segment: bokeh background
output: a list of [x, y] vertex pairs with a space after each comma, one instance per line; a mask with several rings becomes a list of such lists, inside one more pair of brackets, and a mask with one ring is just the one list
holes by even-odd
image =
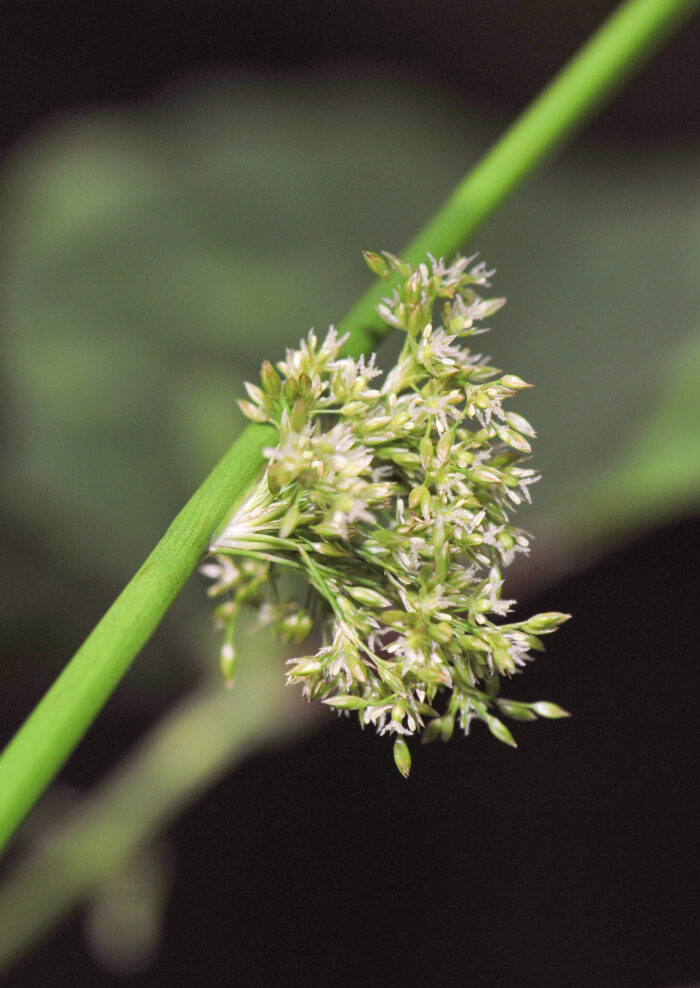
[[[511, 577], [526, 610], [569, 610], [575, 616], [512, 688], [523, 699], [551, 699], [573, 712], [571, 721], [517, 726], [517, 752], [480, 733], [416, 751], [409, 783], [394, 771], [390, 744], [331, 714], [310, 715], [290, 698], [259, 707], [256, 728], [227, 750], [242, 713], [235, 693], [222, 700], [213, 674], [217, 647], [201, 578], [194, 578], [15, 844], [5, 873], [35, 849], [158, 720], [202, 688], [215, 692], [220, 737], [194, 732], [167, 750], [155, 783], [188, 775], [209, 741], [221, 752], [198, 799], [191, 793], [66, 924], [7, 974], [7, 985], [217, 984], [678, 985], [698, 977], [694, 796], [698, 649], [695, 628], [700, 486], [700, 166], [697, 20], [683, 31], [572, 146], [545, 167], [467, 245], [498, 269], [494, 288], [509, 299], [483, 343], [495, 364], [537, 384], [517, 404], [540, 431], [535, 462], [544, 475], [521, 522], [538, 536], [533, 557]], [[1, 599], [0, 735], [8, 739], [244, 423], [235, 403], [263, 358], [340, 318], [367, 283], [361, 248], [399, 250], [462, 175], [613, 6], [605, 2], [418, 2], [90, 3], [6, 5], [0, 124], [0, 272], [3, 590]], [[283, 657], [269, 640], [244, 637], [241, 677], [263, 666], [277, 674]], [[61, 877], [47, 870], [42, 895], [61, 897]], [[248, 755], [234, 775], [224, 768]]]

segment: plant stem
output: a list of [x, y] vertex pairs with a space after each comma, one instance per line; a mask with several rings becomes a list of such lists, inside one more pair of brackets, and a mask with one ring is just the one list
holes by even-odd
[[275, 441], [275, 430], [270, 426], [249, 425], [171, 524], [166, 533], [9, 744], [0, 761], [0, 848], [6, 841], [67, 758], [155, 628], [207, 550], [213, 533], [253, 482], [260, 470], [262, 447]]
[[[222, 528], [236, 503], [256, 477], [262, 464], [262, 447], [275, 439], [270, 427], [248, 426], [175, 520], [157, 546], [26, 721], [0, 758], [0, 851], [73, 750], [206, 551], [213, 535]], [[457, 188], [436, 215], [404, 249], [404, 256], [413, 263], [428, 251], [447, 256], [463, 243], [517, 186], [636, 69], [697, 6], [699, 0], [628, 0], [610, 17]], [[352, 333], [348, 352], [356, 354], [370, 349], [380, 337], [379, 322], [373, 308], [385, 287], [374, 285], [339, 324], [339, 330]]]
[[[698, 7], [698, 0], [628, 0], [612, 12], [580, 50], [575, 54], [453, 191], [433, 218], [401, 252], [403, 258], [414, 264], [423, 259], [427, 251], [447, 257], [455, 252], [496, 210], [521, 183], [578, 129], [617, 91]], [[342, 332], [362, 326], [362, 331], [353, 333], [352, 348], [358, 354], [371, 349], [381, 337], [383, 328], [374, 308], [387, 289], [382, 282], [372, 285], [337, 327]]]

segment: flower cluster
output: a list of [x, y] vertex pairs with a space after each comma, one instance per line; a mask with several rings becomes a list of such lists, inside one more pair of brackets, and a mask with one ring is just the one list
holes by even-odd
[[[315, 652], [289, 661], [288, 682], [300, 684], [309, 699], [317, 698], [340, 711], [356, 711], [361, 722], [396, 736], [394, 754], [398, 769], [407, 776], [411, 759], [405, 737], [422, 731], [423, 741], [450, 737], [457, 722], [466, 734], [473, 719], [481, 719], [498, 739], [514, 746], [512, 735], [496, 714], [523, 720], [566, 715], [556, 704], [507, 701], [499, 695], [499, 680], [518, 671], [541, 645], [540, 636], [557, 628], [569, 615], [548, 612], [517, 623], [500, 623], [515, 602], [502, 598], [503, 570], [517, 553], [529, 551], [529, 538], [509, 520], [538, 477], [525, 463], [534, 431], [525, 418], [502, 407], [503, 401], [529, 385], [513, 374], [502, 375], [461, 341], [486, 330], [479, 324], [503, 306], [503, 298], [481, 299], [475, 288], [490, 287], [485, 264], [462, 258], [450, 266], [431, 258], [414, 269], [393, 254], [364, 254], [370, 269], [389, 283], [390, 294], [376, 310], [384, 321], [406, 335], [397, 364], [383, 377], [373, 361], [342, 356], [344, 341], [331, 329], [321, 344], [313, 331], [276, 366], [263, 363], [260, 386], [246, 384], [250, 400], [239, 403], [249, 419], [275, 425], [279, 443], [265, 450], [267, 466], [258, 484], [211, 547], [212, 558], [201, 569], [214, 580], [208, 593], [224, 599], [215, 612], [226, 633], [220, 659], [224, 677], [231, 682], [235, 659], [233, 638], [236, 616], [244, 604], [257, 608], [259, 625], [272, 625], [283, 639], [302, 643], [317, 627], [323, 642]], [[283, 592], [285, 573], [303, 576], [303, 593]]]

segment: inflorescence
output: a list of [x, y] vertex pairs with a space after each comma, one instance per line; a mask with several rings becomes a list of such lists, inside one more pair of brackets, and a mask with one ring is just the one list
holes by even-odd
[[[523, 461], [531, 453], [532, 426], [519, 414], [502, 409], [503, 401], [529, 385], [513, 374], [503, 375], [458, 341], [485, 331], [479, 324], [503, 306], [505, 299], [481, 299], [474, 286], [490, 287], [485, 265], [463, 257], [450, 266], [431, 258], [414, 269], [392, 254], [365, 253], [370, 270], [390, 283], [391, 294], [376, 308], [383, 321], [406, 335], [398, 362], [379, 384], [375, 358], [354, 360], [341, 355], [344, 342], [331, 327], [321, 345], [313, 331], [274, 368], [267, 360], [262, 366], [260, 387], [246, 383], [249, 399], [239, 404], [250, 420], [275, 425], [279, 443], [263, 451], [267, 462], [263, 476], [213, 545], [202, 572], [214, 580], [208, 594], [222, 600], [215, 612], [225, 634], [219, 662], [226, 681], [232, 683], [235, 655], [233, 640], [236, 618], [244, 604], [256, 608], [259, 626], [272, 625], [281, 639], [301, 643], [317, 628], [323, 643], [315, 652], [289, 661], [288, 682], [301, 684], [305, 695], [343, 711], [357, 711], [361, 723], [395, 735], [394, 760], [404, 776], [411, 770], [406, 736], [421, 732], [423, 741], [451, 737], [456, 722], [467, 733], [472, 720], [481, 719], [501, 742], [516, 744], [497, 713], [519, 720], [566, 716], [554, 703], [518, 703], [499, 696], [500, 678], [517, 672], [541, 646], [540, 635], [556, 630], [569, 616], [551, 611], [517, 623], [499, 623], [515, 603], [502, 598], [503, 569], [530, 546], [528, 536], [509, 520], [538, 477]], [[282, 592], [286, 572], [303, 576], [303, 592]], [[442, 325], [432, 322], [439, 305]]]

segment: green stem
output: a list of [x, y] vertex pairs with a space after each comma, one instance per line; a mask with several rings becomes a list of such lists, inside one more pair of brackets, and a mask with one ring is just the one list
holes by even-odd
[[70, 754], [155, 628], [205, 553], [214, 533], [259, 474], [262, 448], [276, 439], [273, 427], [254, 425], [247, 427], [173, 522], [141, 568], [128, 584], [7, 747], [0, 762], [0, 844], [1, 848]]
[[[0, 758], [0, 850], [73, 750], [206, 551], [212, 537], [225, 524], [233, 506], [257, 476], [262, 462], [261, 449], [275, 437], [270, 428], [249, 425], [168, 529], [158, 545], [32, 713]], [[460, 246], [517, 186], [639, 66], [697, 6], [699, 0], [629, 0], [611, 16], [450, 196], [443, 207], [402, 252], [413, 263], [428, 251], [447, 256]], [[339, 331], [352, 333], [348, 352], [355, 354], [371, 349], [381, 334], [374, 306], [385, 287], [374, 285], [339, 324]]]
[[[448, 258], [483, 224], [521, 183], [578, 129], [615, 93], [698, 7], [698, 0], [628, 0], [614, 10], [587, 42], [567, 63], [456, 188], [429, 222], [403, 250], [400, 256], [412, 263], [419, 263], [428, 251]], [[337, 327], [340, 333], [358, 326], [364, 327], [363, 333], [353, 333], [352, 352], [357, 354], [371, 349], [383, 335], [382, 326], [374, 307], [386, 292], [385, 283], [374, 283]]]

